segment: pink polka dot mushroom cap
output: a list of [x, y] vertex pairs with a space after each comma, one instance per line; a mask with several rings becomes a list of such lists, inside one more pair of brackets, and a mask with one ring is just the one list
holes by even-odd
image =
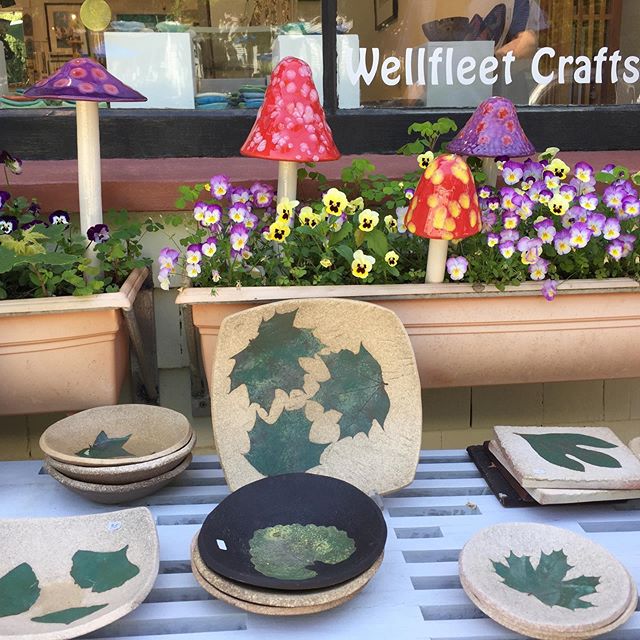
[[450, 152], [468, 156], [489, 157], [505, 156], [514, 157], [526, 156], [535, 153], [535, 148], [525, 134], [520, 124], [515, 107], [511, 101], [503, 97], [495, 96], [482, 102], [455, 138], [448, 144], [447, 148]]
[[240, 151], [244, 156], [282, 161], [297, 162], [315, 162], [337, 160], [341, 155], [334, 143], [331, 130], [326, 120], [316, 87], [313, 81], [311, 69], [307, 63], [295, 57], [287, 57], [282, 59], [272, 72], [270, 83], [266, 90], [264, 102], [259, 111], [253, 127]]
[[40, 81], [26, 91], [25, 96], [58, 100], [104, 102], [145, 102], [147, 98], [119, 80], [105, 69], [102, 65], [90, 58], [77, 58], [69, 61], [48, 78]]

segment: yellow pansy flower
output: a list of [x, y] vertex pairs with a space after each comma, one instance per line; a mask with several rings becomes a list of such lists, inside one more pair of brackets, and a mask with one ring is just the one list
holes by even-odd
[[398, 228], [397, 218], [390, 214], [386, 216], [385, 215], [384, 221], [385, 225], [390, 232], [395, 232], [399, 229]]
[[352, 270], [352, 274], [356, 277], [363, 279], [367, 277], [375, 263], [375, 258], [371, 256], [364, 254], [362, 250], [358, 250], [353, 253]]
[[299, 204], [299, 201], [295, 200], [290, 200], [287, 198], [282, 198], [277, 205], [276, 210], [278, 220], [285, 221], [289, 221], [293, 217], [295, 209]]
[[332, 262], [330, 259], [326, 258], [325, 258], [320, 261], [320, 265], [325, 268], [328, 268], [332, 266]]
[[387, 263], [388, 264], [393, 267], [397, 265], [399, 260], [399, 256], [395, 251], [391, 250], [386, 253], [384, 258]]
[[316, 227], [320, 221], [320, 216], [314, 213], [311, 207], [306, 206], [301, 209], [299, 216], [299, 219], [302, 225], [308, 226], [312, 228]]
[[267, 236], [267, 240], [275, 241], [280, 243], [284, 242], [286, 238], [291, 234], [291, 230], [287, 221], [285, 220], [278, 220], [271, 224], [269, 228], [269, 232]]
[[561, 158], [556, 157], [547, 165], [546, 170], [550, 171], [561, 180], [564, 180], [570, 172], [570, 167], [560, 159]]
[[419, 155], [417, 159], [418, 165], [424, 170], [426, 170], [430, 164], [434, 159], [434, 155], [432, 151], [428, 151]]
[[336, 188], [330, 188], [323, 196], [322, 200], [326, 213], [336, 216], [340, 216], [349, 205], [349, 201], [346, 194]]
[[550, 199], [547, 205], [550, 211], [555, 215], [559, 216], [564, 215], [568, 209], [570, 204], [561, 194], [557, 193]]
[[346, 210], [347, 214], [351, 215], [351, 214], [355, 213], [364, 209], [364, 201], [362, 197], [358, 197], [348, 203]]
[[379, 221], [379, 214], [375, 211], [368, 209], [364, 209], [359, 215], [359, 229], [363, 231], [368, 232], [374, 229], [377, 225]]

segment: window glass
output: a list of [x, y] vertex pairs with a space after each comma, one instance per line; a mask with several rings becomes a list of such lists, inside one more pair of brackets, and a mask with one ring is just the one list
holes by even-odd
[[25, 88], [50, 75], [73, 57], [90, 55], [106, 66], [113, 74], [148, 97], [149, 103], [112, 103], [112, 107], [227, 109], [257, 108], [261, 103], [268, 78], [275, 62], [287, 55], [295, 55], [308, 61], [312, 67], [316, 84], [321, 93], [322, 76], [321, 0], [106, 0], [111, 12], [111, 19], [103, 30], [91, 31], [86, 6], [90, 3], [101, 3], [105, 0], [86, 0], [84, 10], [81, 2], [56, 2], [52, 0], [0, 0], [0, 40], [4, 46], [4, 60], [0, 54], [0, 94], [6, 95], [0, 107], [26, 108], [34, 105], [19, 98]]
[[517, 103], [534, 105], [557, 104], [589, 105], [637, 102], [640, 88], [640, 40], [636, 37], [640, 24], [640, 0], [339, 0], [338, 7], [341, 20], [352, 25], [348, 35], [338, 37], [349, 50], [342, 58], [349, 64], [338, 65], [338, 85], [360, 93], [359, 106], [376, 107], [473, 107], [490, 95], [504, 95]]

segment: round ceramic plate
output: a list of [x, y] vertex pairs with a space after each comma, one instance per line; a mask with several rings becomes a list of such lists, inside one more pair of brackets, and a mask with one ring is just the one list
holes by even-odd
[[147, 508], [139, 508], [96, 515], [61, 518], [9, 520], [0, 521], [0, 536], [3, 546], [0, 556], [0, 636], [4, 639], [28, 639], [59, 640], [81, 636], [103, 627], [132, 611], [145, 599], [154, 584], [159, 569], [159, 548], [154, 519]]
[[187, 445], [164, 457], [142, 463], [104, 467], [90, 467], [63, 463], [51, 458], [47, 458], [47, 463], [56, 470], [68, 477], [83, 482], [113, 485], [120, 485], [129, 484], [151, 479], [173, 469], [184, 460], [193, 449], [196, 442], [196, 436], [195, 431]]
[[319, 589], [334, 586], [356, 577], [367, 571], [382, 554], [386, 540], [387, 528], [381, 511], [374, 501], [352, 485], [334, 478], [312, 474], [298, 473], [269, 477], [244, 486], [224, 499], [205, 520], [198, 539], [199, 556], [211, 570], [230, 580], [268, 589], [295, 590]]
[[46, 455], [61, 462], [84, 466], [111, 466], [137, 464], [166, 456], [185, 446], [193, 434], [191, 426], [186, 417], [176, 411], [156, 406], [127, 404], [93, 408], [74, 414], [51, 425], [40, 437], [40, 447]]
[[635, 597], [635, 587], [626, 570], [606, 549], [588, 539], [566, 530], [551, 526], [531, 523], [505, 523], [486, 528], [474, 535], [463, 548], [459, 558], [460, 577], [463, 588], [483, 612], [507, 628], [535, 637], [585, 637], [615, 623], [622, 624], [630, 603]]
[[199, 554], [196, 535], [193, 541], [191, 551], [191, 559], [192, 569], [197, 572], [213, 587], [235, 598], [256, 604], [266, 606], [286, 608], [297, 608], [309, 606], [318, 606], [347, 597], [360, 590], [368, 583], [378, 570], [384, 557], [380, 556], [370, 568], [362, 574], [353, 579], [334, 587], [304, 591], [287, 592], [280, 590], [264, 589], [229, 580], [209, 569], [202, 560]]
[[119, 504], [136, 500], [156, 492], [177, 477], [187, 469], [192, 459], [192, 455], [188, 454], [184, 460], [175, 468], [156, 477], [135, 483], [118, 485], [108, 484], [86, 483], [67, 477], [46, 463], [44, 468], [51, 477], [70, 490], [87, 499], [103, 504]]

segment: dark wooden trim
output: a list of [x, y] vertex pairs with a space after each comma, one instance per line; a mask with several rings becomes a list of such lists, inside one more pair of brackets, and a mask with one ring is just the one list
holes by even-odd
[[324, 105], [326, 113], [331, 114], [335, 113], [338, 107], [337, 84], [337, 35], [335, 26], [337, 15], [337, 0], [323, 0], [322, 5], [323, 47], [323, 83]]
[[[139, 110], [111, 109], [100, 112], [102, 158], [215, 157], [237, 156], [256, 116], [256, 111], [227, 111]], [[640, 129], [637, 125], [640, 114], [640, 105], [605, 105], [601, 106], [555, 107], [524, 107], [519, 109], [521, 123], [536, 148], [542, 150], [549, 146], [559, 146], [563, 151], [640, 149]], [[434, 120], [444, 115], [452, 117], [461, 127], [473, 111], [469, 109], [447, 110], [358, 109], [354, 110], [340, 110], [328, 116], [338, 146], [344, 154], [393, 153], [408, 140], [407, 127], [414, 121]], [[3, 147], [19, 157], [30, 160], [75, 159], [76, 152], [75, 114], [73, 110], [8, 110], [0, 111], [0, 138]]]

